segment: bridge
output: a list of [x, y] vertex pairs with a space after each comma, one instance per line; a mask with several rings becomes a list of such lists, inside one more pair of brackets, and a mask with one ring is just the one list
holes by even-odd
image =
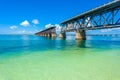
[[56, 37], [56, 32], [55, 28], [57, 27], [51, 27], [49, 28], [48, 28], [37, 33], [35, 33], [35, 35], [42, 36], [52, 37]]
[[61, 38], [65, 38], [66, 36], [66, 32], [76, 31], [76, 39], [86, 39], [86, 30], [90, 30], [103, 29], [112, 28], [116, 28], [120, 27], [120, 0], [117, 0], [110, 2], [101, 6], [85, 12], [81, 14], [71, 18], [62, 22], [61, 24], [62, 28], [59, 36]]

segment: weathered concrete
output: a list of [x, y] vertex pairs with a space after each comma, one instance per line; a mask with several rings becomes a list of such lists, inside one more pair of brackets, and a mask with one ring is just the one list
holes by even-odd
[[48, 34], [45, 34], [45, 38], [47, 35]]
[[64, 32], [65, 33], [61, 33], [59, 34], [59, 38], [66, 38], [66, 33]]
[[55, 32], [52, 32], [51, 35], [52, 37], [56, 37], [57, 36]]
[[45, 36], [45, 34], [42, 35]]
[[79, 40], [86, 40], [86, 35], [85, 30], [83, 30], [77, 29], [76, 34], [76, 39]]
[[51, 34], [49, 33], [46, 35], [49, 37], [51, 37]]

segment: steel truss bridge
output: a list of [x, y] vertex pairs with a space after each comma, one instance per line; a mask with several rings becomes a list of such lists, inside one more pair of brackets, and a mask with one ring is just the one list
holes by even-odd
[[103, 29], [112, 28], [116, 28], [120, 27], [120, 0], [117, 0], [110, 2], [101, 6], [85, 12], [81, 14], [69, 19], [62, 22], [61, 25], [62, 27], [61, 32], [65, 32], [76, 31], [77, 29], [84, 30], [88, 30]]

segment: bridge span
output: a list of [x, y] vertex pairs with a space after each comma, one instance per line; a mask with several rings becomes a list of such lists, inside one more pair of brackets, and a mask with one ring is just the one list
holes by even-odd
[[81, 14], [71, 18], [62, 22], [61, 24], [62, 28], [59, 36], [61, 38], [65, 38], [66, 36], [66, 32], [76, 31], [76, 39], [86, 39], [86, 30], [104, 29], [111, 28], [116, 28], [120, 27], [120, 0], [116, 0], [111, 2], [110, 2], [101, 6], [85, 12]]
[[42, 36], [52, 37], [56, 37], [56, 32], [55, 28], [57, 27], [51, 27], [49, 28], [48, 28], [37, 33], [35, 33], [35, 35]]

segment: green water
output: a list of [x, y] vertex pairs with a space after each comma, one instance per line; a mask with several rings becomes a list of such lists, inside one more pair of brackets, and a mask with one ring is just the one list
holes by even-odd
[[[46, 45], [41, 43], [39, 43], [45, 39], [39, 39], [39, 41], [35, 40], [30, 42], [28, 39], [26, 42], [23, 40], [25, 48], [22, 47], [24, 46], [20, 47], [17, 46], [13, 48], [11, 44], [14, 43], [15, 45], [14, 41], [7, 45], [7, 47], [2, 44], [1, 48], [0, 61], [0, 80], [120, 80], [120, 52], [119, 48], [120, 48], [119, 44], [120, 44], [119, 42], [105, 41], [83, 41], [69, 40], [46, 40], [49, 43]], [[23, 45], [19, 40], [16, 44]], [[1, 42], [4, 43], [8, 43], [6, 40], [5, 42]], [[29, 43], [25, 44], [25, 43], [29, 41]], [[43, 46], [43, 48], [40, 47]], [[32, 47], [30, 46], [33, 45]], [[4, 48], [4, 53], [3, 51]]]

